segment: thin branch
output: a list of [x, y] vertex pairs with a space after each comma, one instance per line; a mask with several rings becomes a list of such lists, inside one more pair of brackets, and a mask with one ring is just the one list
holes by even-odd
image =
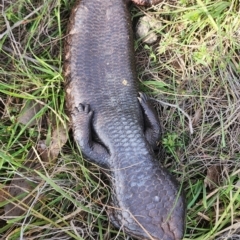
[[[20, 55], [22, 56], [17, 55], [13, 50], [7, 47], [3, 46], [2, 49], [7, 52], [13, 55], [14, 56], [16, 56], [20, 58], [20, 57], [35, 64], [36, 64], [40, 65], [39, 61], [35, 59], [22, 54]], [[58, 68], [52, 65], [49, 65], [51, 68], [57, 71], [58, 71]]]
[[[25, 21], [41, 9], [44, 6], [41, 6], [37, 8], [36, 9], [21, 20], [17, 22], [12, 26], [7, 28], [7, 30], [1, 34], [0, 35], [0, 40], [6, 35], [10, 33], [8, 32], [10, 32], [15, 28], [25, 23]], [[4, 12], [2, 12], [2, 14], [4, 17], [4, 18], [6, 22], [6, 17]]]
[[191, 117], [178, 106], [174, 104], [167, 103], [160, 100], [155, 99], [153, 98], [149, 98], [152, 100], [159, 102], [161, 104], [176, 108], [185, 116], [187, 117], [189, 122], [189, 126], [190, 134], [193, 134], [192, 120]]

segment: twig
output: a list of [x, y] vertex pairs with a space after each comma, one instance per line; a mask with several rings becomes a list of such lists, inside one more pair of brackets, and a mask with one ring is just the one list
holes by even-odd
[[[21, 58], [25, 59], [26, 60], [36, 64], [40, 64], [38, 60], [35, 59], [22, 54], [21, 53]], [[20, 58], [20, 56], [16, 54], [13, 50], [7, 47], [3, 46], [2, 49], [7, 52], [12, 54], [12, 55], [16, 56]], [[52, 65], [49, 65], [51, 68], [57, 71], [58, 71], [58, 68]]]
[[152, 98], [149, 99], [159, 102], [161, 104], [162, 104], [172, 107], [177, 108], [183, 115], [187, 117], [189, 122], [189, 126], [190, 134], [193, 134], [193, 130], [191, 117], [178, 106], [177, 105], [164, 102], [163, 101]]
[[[37, 60], [27, 56], [23, 55], [20, 56], [25, 59], [34, 63], [38, 63], [38, 61]], [[7, 52], [13, 55], [17, 55], [13, 50], [7, 47], [3, 46], [2, 49]]]
[[[15, 28], [21, 25], [22, 23], [23, 25], [25, 21], [41, 9], [44, 6], [41, 6], [37, 8], [36, 9], [21, 20], [17, 22], [12, 26], [11, 27], [7, 27], [7, 30], [1, 34], [0, 35], [0, 40], [6, 35]], [[4, 12], [2, 12], [3, 17], [4, 16], [6, 22], [6, 17]]]

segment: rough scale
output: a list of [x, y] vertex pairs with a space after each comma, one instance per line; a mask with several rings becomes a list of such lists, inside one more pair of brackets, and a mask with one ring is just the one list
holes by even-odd
[[111, 182], [113, 191], [111, 204], [114, 208], [109, 208], [109, 218], [114, 225], [119, 228], [123, 227], [126, 233], [139, 239], [172, 240], [179, 240], [183, 238], [185, 219], [185, 209], [184, 198], [180, 192], [179, 185], [171, 175], [156, 161], [153, 150], [160, 135], [160, 128], [157, 118], [146, 97], [138, 92], [137, 79], [135, 69], [132, 29], [127, 3], [123, 0], [79, 0], [72, 12], [66, 39], [64, 68], [66, 83], [66, 97], [67, 109], [69, 110], [75, 139], [85, 156], [94, 163], [109, 170], [111, 174]]

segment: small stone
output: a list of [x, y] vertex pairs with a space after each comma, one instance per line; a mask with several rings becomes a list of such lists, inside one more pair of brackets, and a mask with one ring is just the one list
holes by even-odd
[[146, 43], [151, 44], [157, 41], [158, 36], [157, 35], [155, 32], [151, 32], [152, 29], [159, 29], [162, 25], [161, 23], [148, 16], [143, 16], [145, 17], [140, 18], [137, 25], [136, 33], [139, 38], [142, 38], [142, 41]]

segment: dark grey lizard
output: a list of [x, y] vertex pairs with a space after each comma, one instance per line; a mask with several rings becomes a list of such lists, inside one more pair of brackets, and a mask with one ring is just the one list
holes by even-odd
[[66, 38], [64, 70], [66, 81], [66, 102], [70, 115], [75, 139], [84, 155], [92, 162], [109, 170], [111, 174], [112, 194], [112, 206], [109, 210], [109, 216], [112, 223], [117, 227], [121, 227], [130, 235], [139, 239], [172, 240], [182, 239], [184, 231], [185, 217], [185, 209], [184, 198], [180, 191], [176, 181], [155, 159], [153, 148], [160, 135], [160, 126], [154, 112], [150, 106], [146, 97], [138, 92], [137, 80], [135, 68], [133, 41], [130, 18], [127, 6], [127, 1], [121, 0], [79, 0], [72, 12]]

